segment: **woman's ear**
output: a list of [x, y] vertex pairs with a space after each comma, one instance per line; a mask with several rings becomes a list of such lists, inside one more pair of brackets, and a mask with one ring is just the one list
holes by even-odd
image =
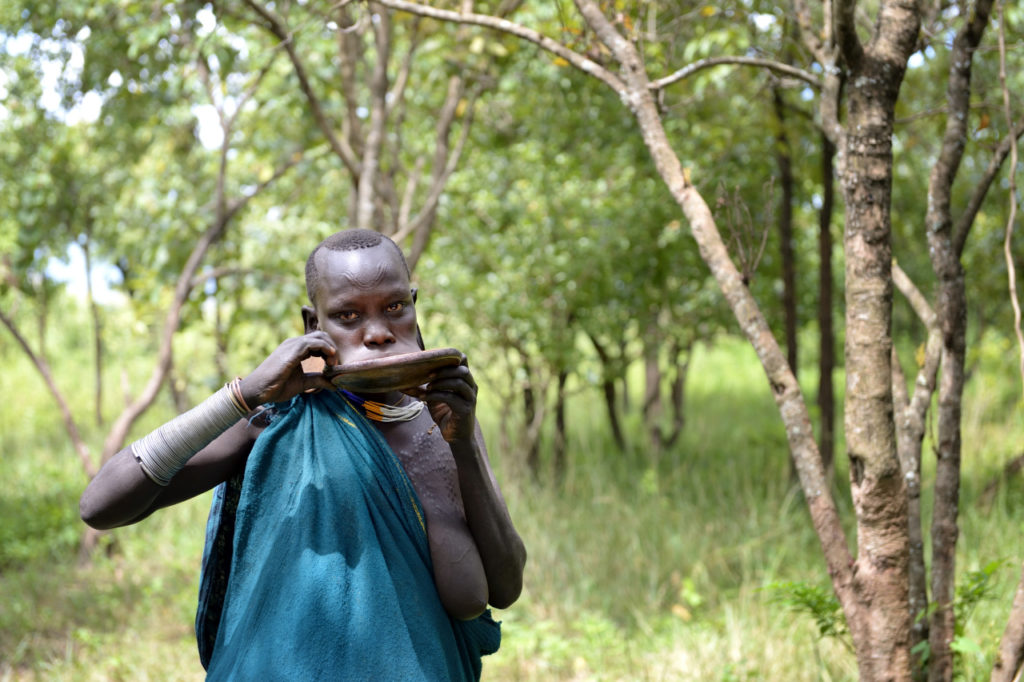
[[418, 295], [418, 288], [412, 286], [411, 290], [411, 294], [413, 303], [416, 304]]
[[301, 310], [304, 328], [306, 334], [313, 332], [318, 330], [318, 319], [315, 310], [310, 306], [303, 306]]

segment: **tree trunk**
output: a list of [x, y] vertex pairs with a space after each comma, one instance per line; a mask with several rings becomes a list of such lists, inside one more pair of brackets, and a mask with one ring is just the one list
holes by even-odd
[[[921, 292], [916, 288], [897, 263], [892, 266], [894, 282], [908, 300], [928, 332], [923, 363], [914, 382], [913, 396], [908, 394], [905, 377], [899, 365], [897, 355], [893, 351], [893, 375], [894, 393], [897, 397], [895, 408], [897, 431], [897, 449], [907, 489], [909, 550], [908, 563], [908, 601], [912, 623], [910, 645], [912, 651], [929, 637], [927, 576], [921, 515], [921, 453], [926, 423], [926, 417], [936, 385], [936, 376], [941, 356], [941, 341], [935, 314]], [[915, 681], [925, 679], [927, 671], [922, 667], [920, 654], [913, 654], [912, 668]]]
[[0, 320], [9, 330], [42, 377], [47, 387], [57, 404], [66, 431], [88, 477], [92, 478], [97, 470], [93, 463], [89, 449], [82, 436], [68, 404], [63, 394], [57, 386], [46, 358], [34, 352], [28, 342], [18, 328], [13, 319], [0, 310]]
[[778, 215], [778, 224], [783, 286], [782, 301], [787, 355], [787, 359], [795, 376], [798, 375], [798, 363], [796, 269], [793, 241], [793, 208], [794, 182], [790, 146], [785, 125], [785, 107], [780, 88], [773, 88], [773, 104], [778, 128], [776, 134], [775, 153], [780, 179], [782, 197]]
[[[858, 555], [855, 585], [858, 601], [869, 606], [856, 629], [851, 623], [861, 680], [910, 679], [908, 591], [908, 537], [906, 491], [896, 449], [891, 376], [891, 317], [892, 295], [890, 219], [893, 111], [907, 56], [900, 53], [892, 55], [865, 54], [851, 73], [847, 124], [843, 147], [840, 177], [846, 205], [846, 228], [844, 233], [846, 309], [846, 341], [845, 348], [846, 390], [844, 423], [850, 468], [851, 491], [858, 522]], [[916, 19], [902, 22], [916, 34]]]
[[558, 374], [556, 396], [554, 445], [552, 449], [553, 463], [555, 474], [559, 481], [563, 481], [567, 468], [567, 448], [568, 444], [566, 418], [566, 385], [569, 375], [566, 370], [560, 370]]
[[1021, 668], [1024, 663], [1024, 568], [1016, 590], [1006, 628], [1001, 640], [996, 661], [993, 667], [991, 678], [991, 682], [1014, 682], [1020, 679]]
[[542, 427], [546, 414], [546, 409], [544, 397], [546, 392], [545, 387], [538, 387], [535, 378], [535, 372], [528, 354], [518, 347], [517, 352], [526, 378], [522, 388], [522, 394], [525, 432], [523, 437], [527, 470], [535, 480], [540, 478], [540, 444]]
[[227, 365], [227, 335], [224, 327], [221, 297], [221, 284], [219, 279], [214, 279], [216, 294], [213, 298], [212, 303], [214, 311], [214, 333], [215, 349], [214, 360], [219, 379], [223, 381], [228, 381], [231, 375]]
[[835, 147], [826, 135], [822, 134], [821, 164], [822, 180], [822, 205], [819, 212], [819, 289], [817, 313], [819, 332], [819, 377], [817, 397], [820, 419], [819, 448], [823, 465], [831, 481], [834, 459], [835, 405], [833, 375], [835, 364], [835, 346], [832, 304], [832, 256], [833, 242], [831, 228], [834, 197], [833, 160]]
[[91, 237], [91, 218], [87, 218], [86, 233], [86, 238], [82, 246], [84, 256], [86, 284], [87, 302], [92, 319], [93, 327], [94, 373], [94, 398], [95, 420], [97, 426], [102, 426], [104, 421], [102, 404], [103, 396], [103, 380], [102, 376], [103, 366], [102, 362], [103, 358], [102, 324], [99, 308], [96, 302], [92, 282]]
[[645, 387], [642, 411], [650, 445], [655, 452], [660, 451], [662, 447], [661, 428], [661, 419], [663, 410], [661, 393], [662, 375], [659, 359], [661, 339], [653, 323], [644, 334], [643, 348]]
[[928, 679], [935, 682], [952, 679], [953, 654], [951, 646], [955, 633], [955, 553], [959, 532], [957, 523], [959, 502], [961, 447], [960, 425], [966, 351], [967, 306], [964, 273], [959, 259], [961, 247], [955, 241], [951, 211], [951, 188], [960, 164], [967, 135], [967, 113], [969, 105], [972, 58], [987, 23], [992, 0], [978, 0], [970, 18], [954, 39], [947, 90], [948, 113], [941, 151], [929, 178], [928, 205], [926, 220], [929, 252], [938, 283], [936, 311], [942, 344], [942, 358], [938, 387], [938, 436], [932, 528], [932, 599], [934, 606], [929, 626], [930, 649]]
[[[674, 339], [669, 357], [673, 363], [672, 368], [674, 372], [671, 383], [670, 398], [672, 413], [672, 424], [667, 433], [662, 432], [660, 436], [662, 447], [666, 449], [671, 448], [676, 442], [683, 431], [686, 421], [685, 414], [686, 400], [685, 388], [694, 344], [688, 343], [684, 346]], [[679, 359], [685, 354], [685, 359]]]
[[613, 437], [619, 450], [624, 451], [626, 447], [626, 443], [619, 419], [618, 409], [618, 402], [616, 386], [616, 373], [612, 371], [611, 363], [607, 351], [594, 335], [588, 333], [589, 338], [597, 353], [602, 366], [602, 390], [609, 423]]
[[173, 360], [168, 368], [168, 376], [167, 383], [175, 409], [178, 414], [182, 414], [187, 411], [191, 407], [185, 390], [186, 382], [180, 378]]

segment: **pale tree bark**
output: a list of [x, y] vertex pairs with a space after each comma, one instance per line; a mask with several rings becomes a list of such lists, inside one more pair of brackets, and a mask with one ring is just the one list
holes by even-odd
[[1000, 642], [997, 657], [992, 670], [991, 682], [1015, 682], [1020, 679], [1021, 668], [1024, 661], [1024, 567], [1022, 567], [1022, 575], [1015, 592], [1007, 625]]
[[891, 313], [892, 299], [890, 202], [892, 174], [892, 137], [895, 105], [906, 64], [917, 40], [919, 18], [915, 5], [882, 2], [875, 31], [867, 45], [862, 45], [856, 34], [853, 2], [836, 2], [833, 6], [836, 43], [848, 71], [846, 91], [847, 113], [839, 138], [839, 178], [845, 202], [846, 388], [844, 423], [850, 468], [850, 483], [857, 520], [858, 569], [855, 584], [858, 599], [871, 605], [862, 625], [867, 632], [862, 642], [855, 642], [861, 679], [909, 679], [912, 673], [909, 652], [910, 620], [908, 609], [908, 533], [906, 489], [896, 450], [891, 375]]
[[993, 0], [977, 0], [969, 18], [953, 40], [947, 89], [947, 118], [941, 151], [930, 173], [926, 221], [929, 251], [938, 284], [936, 312], [942, 343], [942, 359], [938, 387], [938, 433], [935, 492], [932, 526], [932, 557], [931, 590], [934, 607], [929, 626], [929, 644], [928, 679], [935, 681], [952, 679], [953, 657], [951, 646], [955, 630], [955, 558], [958, 530], [961, 448], [960, 426], [966, 349], [966, 295], [964, 275], [954, 237], [951, 209], [951, 189], [962, 158], [966, 140], [972, 61], [988, 20]]
[[103, 409], [102, 405], [103, 397], [103, 353], [102, 320], [93, 288], [92, 277], [93, 272], [91, 251], [92, 227], [93, 218], [86, 214], [85, 239], [81, 246], [83, 251], [85, 267], [87, 305], [90, 311], [93, 325], [94, 383], [95, 422], [97, 426], [103, 426]]
[[[935, 388], [937, 371], [941, 357], [942, 345], [936, 316], [927, 300], [895, 261], [892, 266], [894, 283], [907, 300], [927, 331], [927, 339], [920, 368], [915, 378], [913, 395], [909, 394], [905, 378], [894, 349], [893, 354], [893, 377], [898, 454], [907, 489], [909, 550], [908, 563], [908, 601], [911, 620], [910, 648], [913, 653], [918, 644], [928, 640], [929, 622], [925, 616], [928, 608], [927, 573], [925, 562], [923, 531], [921, 517], [921, 454], [926, 425], [926, 417]], [[926, 671], [922, 668], [920, 655], [914, 654], [912, 669], [915, 679], [924, 679]]]
[[[1014, 332], [1018, 342], [1018, 368], [1024, 388], [1024, 333], [1021, 329], [1021, 308], [1018, 300], [1014, 261], [1011, 246], [1017, 212], [1016, 173], [1018, 158], [1016, 139], [1012, 134], [1014, 128], [1009, 89], [1007, 83], [1004, 6], [998, 4], [998, 16], [999, 74], [1003, 103], [1003, 112], [1010, 135], [1010, 160], [1008, 191], [1010, 203], [1004, 239], [1004, 256], [1007, 265], [1009, 294], [1014, 312]], [[1000, 643], [991, 678], [992, 682], [1001, 682], [1019, 679], [1024, 658], [1024, 570], [1017, 587], [1006, 627]]]

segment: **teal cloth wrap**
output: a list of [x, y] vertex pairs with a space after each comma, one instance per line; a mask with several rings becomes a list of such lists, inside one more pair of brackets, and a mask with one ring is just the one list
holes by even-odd
[[498, 650], [501, 628], [487, 613], [472, 621], [450, 619], [441, 604], [434, 582], [423, 513], [415, 492], [397, 457], [372, 425], [344, 399], [332, 392], [301, 395], [277, 407], [273, 420], [256, 441], [243, 474], [217, 487], [208, 524], [196, 625], [201, 660], [211, 680], [479, 680], [482, 656]]

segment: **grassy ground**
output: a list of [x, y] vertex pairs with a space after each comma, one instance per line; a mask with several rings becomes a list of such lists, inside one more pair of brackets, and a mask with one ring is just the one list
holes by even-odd
[[[502, 651], [485, 660], [485, 680], [854, 680], [855, 663], [841, 638], [820, 638], [812, 617], [788, 609], [771, 585], [788, 581], [826, 587], [820, 552], [800, 496], [790, 484], [784, 433], [756, 361], [743, 343], [728, 341], [698, 355], [691, 374], [687, 431], [674, 450], [655, 458], [641, 447], [617, 453], [593, 399], [582, 393], [571, 407], [571, 463], [564, 483], [535, 482], [517, 475], [511, 456], [493, 453], [512, 512], [530, 552], [524, 596], [513, 608], [495, 615], [504, 622]], [[39, 384], [32, 370], [8, 347], [0, 389], [7, 399], [0, 413], [0, 663], [0, 680], [186, 680], [202, 678], [191, 629], [208, 496], [203, 496], [106, 537], [102, 551], [88, 567], [76, 566], [77, 500], [85, 481], [47, 394], [23, 388]], [[979, 356], [964, 415], [964, 482], [959, 563], [966, 573], [1000, 559], [1008, 562], [991, 578], [991, 595], [979, 603], [964, 624], [961, 669], [966, 680], [986, 677], [1024, 557], [1020, 482], [1005, 484], [991, 502], [981, 503], [980, 490], [1002, 463], [1012, 457], [1024, 431], [1010, 356], [995, 345]], [[77, 400], [87, 400], [88, 381], [67, 382]], [[163, 405], [141, 428], [147, 428], [170, 413]], [[849, 502], [840, 494], [839, 504], [848, 516]]]

